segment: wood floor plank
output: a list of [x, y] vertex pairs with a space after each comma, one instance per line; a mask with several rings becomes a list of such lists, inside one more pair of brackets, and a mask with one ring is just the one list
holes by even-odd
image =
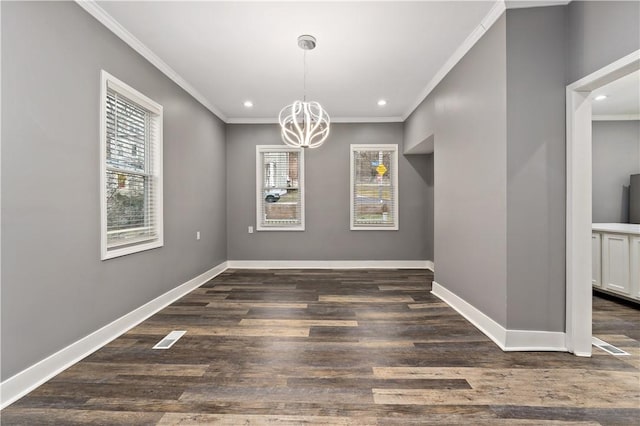
[[491, 406], [492, 410], [498, 414], [500, 418], [511, 419], [532, 419], [541, 423], [547, 424], [547, 421], [555, 419], [566, 421], [575, 421], [575, 419], [581, 419], [585, 420], [592, 419], [592, 423], [601, 424], [624, 425], [637, 425], [640, 421], [637, 409], [605, 408], [563, 407], [543, 407], [527, 406], [507, 405], [505, 406]]
[[[267, 336], [275, 337], [279, 336], [300, 337], [304, 337], [309, 335], [309, 327], [302, 326], [298, 327], [280, 327], [276, 326], [254, 327], [247, 326], [241, 327], [211, 327], [199, 325], [197, 326], [188, 326], [188, 332], [190, 336]], [[169, 333], [174, 328], [161, 327], [157, 326], [141, 325], [128, 332], [130, 334], [150, 334], [163, 336]]]
[[358, 327], [358, 322], [349, 320], [320, 320], [316, 319], [312, 320], [298, 319], [293, 320], [283, 319], [243, 319], [239, 322], [241, 326], [281, 327]]
[[295, 377], [287, 379], [287, 386], [292, 387], [299, 387], [358, 388], [372, 389], [375, 388], [393, 388], [416, 389], [470, 389], [471, 387], [465, 379], [366, 379], [358, 378], [354, 379], [342, 378], [301, 378]]
[[[466, 379], [471, 386], [471, 390], [444, 392], [415, 389], [373, 389], [376, 403], [389, 404], [479, 404], [518, 405], [560, 407], [572, 406], [610, 408], [638, 408], [640, 404], [640, 388], [637, 374], [612, 371], [604, 373], [600, 371], [569, 369], [524, 369], [426, 368], [414, 369], [410, 370], [413, 378], [434, 379]], [[394, 377], [394, 369], [374, 369], [374, 373], [379, 377]], [[380, 374], [381, 370], [388, 374]]]
[[58, 426], [63, 425], [67, 426], [82, 425], [98, 425], [121, 426], [140, 425], [153, 425], [160, 421], [163, 413], [115, 411], [73, 409], [41, 408], [17, 408], [12, 410], [3, 410], [1, 419], [3, 425], [19, 425]]
[[376, 423], [376, 419], [368, 417], [357, 419], [346, 417], [312, 416], [270, 415], [243, 415], [229, 414], [171, 413], [167, 413], [160, 421], [157, 425], [194, 425], [213, 424], [225, 426], [250, 425], [271, 425], [275, 424], [285, 426], [314, 425], [334, 425], [338, 426], [343, 425], [352, 425], [356, 426], [363, 425], [371, 425]]
[[118, 375], [130, 375], [157, 376], [200, 377], [205, 373], [210, 364], [199, 365], [181, 364], [147, 364], [142, 362], [138, 363], [115, 363], [93, 362], [82, 362], [71, 367], [59, 374], [52, 380], [63, 381], [77, 381], [94, 379], [97, 377], [102, 380], [108, 377], [114, 377]]
[[399, 285], [395, 284], [397, 285], [378, 285], [379, 290], [382, 291], [423, 291], [427, 289], [426, 285], [417, 285], [419, 286], [411, 285]]
[[400, 295], [401, 296], [361, 296], [339, 295], [323, 295], [319, 297], [319, 302], [336, 303], [411, 303], [416, 301], [412, 297]]
[[[254, 290], [265, 291], [265, 285], [243, 284], [235, 284], [233, 285], [217, 285], [213, 287], [213, 291], [226, 292], [237, 290], [245, 291], [250, 290]], [[292, 284], [274, 285], [269, 285], [269, 291], [283, 290], [290, 291], [296, 289], [296, 284]]]
[[309, 305], [306, 303], [296, 303], [250, 302], [222, 302], [219, 301], [215, 302], [210, 302], [205, 306], [209, 308], [224, 309], [241, 309], [245, 308], [249, 309], [253, 308], [270, 309], [306, 309]]
[[[456, 312], [430, 293], [433, 272], [422, 270], [228, 270], [156, 314], [0, 412], [1, 425], [117, 425], [286, 424], [411, 425], [434, 424], [473, 425], [640, 425], [640, 316], [637, 308], [594, 296], [594, 335], [631, 353], [626, 357], [616, 357], [596, 349], [591, 359], [558, 352], [504, 352]], [[152, 350], [153, 346], [171, 330], [188, 331], [170, 350]]]
[[370, 389], [346, 388], [333, 388], [329, 389], [316, 387], [254, 387], [250, 386], [242, 387], [223, 387], [217, 386], [195, 386], [181, 394], [180, 401], [210, 401], [236, 403], [240, 404], [253, 401], [259, 398], [262, 402], [275, 402], [279, 403], [292, 402], [299, 403], [303, 402], [312, 403], [333, 403], [339, 401], [346, 403], [366, 404], [373, 403], [373, 396]]

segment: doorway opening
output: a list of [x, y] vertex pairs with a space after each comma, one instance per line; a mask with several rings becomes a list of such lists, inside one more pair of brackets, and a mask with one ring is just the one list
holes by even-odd
[[591, 242], [592, 226], [592, 92], [596, 89], [640, 69], [640, 49], [567, 86], [566, 91], [566, 107], [567, 133], [566, 170], [567, 176], [566, 211], [566, 345], [568, 350], [579, 356], [591, 356], [592, 346], [592, 286], [591, 282], [592, 264]]

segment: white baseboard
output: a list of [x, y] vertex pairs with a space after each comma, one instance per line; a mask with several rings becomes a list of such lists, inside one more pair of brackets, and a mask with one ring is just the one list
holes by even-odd
[[506, 329], [482, 312], [461, 298], [438, 283], [433, 280], [431, 293], [442, 300], [459, 313], [499, 346], [502, 350], [506, 350], [505, 344], [506, 342]]
[[167, 292], [123, 316], [22, 371], [0, 383], [0, 410], [17, 400], [59, 373], [102, 347], [167, 306], [226, 270], [228, 262], [224, 262], [200, 275]]
[[426, 263], [426, 269], [431, 270], [429, 271], [435, 272], [435, 268], [434, 263], [433, 261], [427, 260]]
[[338, 260], [318, 261], [314, 260], [228, 260], [228, 268], [239, 269], [430, 269], [429, 264], [433, 265], [433, 262], [422, 260], [353, 260], [346, 261]]
[[507, 330], [506, 342], [505, 347], [505, 351], [558, 351], [567, 352], [566, 343], [566, 336], [564, 332], [554, 332], [534, 330]]
[[504, 327], [476, 308], [458, 296], [441, 285], [434, 281], [432, 284], [432, 294], [441, 299], [465, 318], [494, 342], [504, 351], [559, 351], [566, 352], [565, 333], [561, 332], [555, 332], [531, 330], [509, 330]]

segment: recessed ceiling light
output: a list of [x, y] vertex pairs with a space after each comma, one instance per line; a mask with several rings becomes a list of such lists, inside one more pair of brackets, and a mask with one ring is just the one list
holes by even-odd
[[383, 99], [380, 99], [377, 103], [378, 106], [382, 106], [381, 107], [386, 105], [387, 103], [387, 101]]
[[246, 101], [245, 101], [243, 105], [245, 106], [243, 107], [249, 108], [253, 107], [253, 102], [248, 100]]
[[601, 101], [607, 98], [607, 95], [599, 95], [594, 98], [595, 101]]

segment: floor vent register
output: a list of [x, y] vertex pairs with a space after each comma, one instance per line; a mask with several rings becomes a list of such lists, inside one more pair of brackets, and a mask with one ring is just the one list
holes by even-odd
[[153, 349], [168, 349], [176, 343], [187, 331], [172, 331], [153, 347]]
[[614, 346], [595, 337], [592, 337], [592, 345], [597, 347], [601, 349], [610, 354], [617, 356], [629, 356], [630, 354]]

